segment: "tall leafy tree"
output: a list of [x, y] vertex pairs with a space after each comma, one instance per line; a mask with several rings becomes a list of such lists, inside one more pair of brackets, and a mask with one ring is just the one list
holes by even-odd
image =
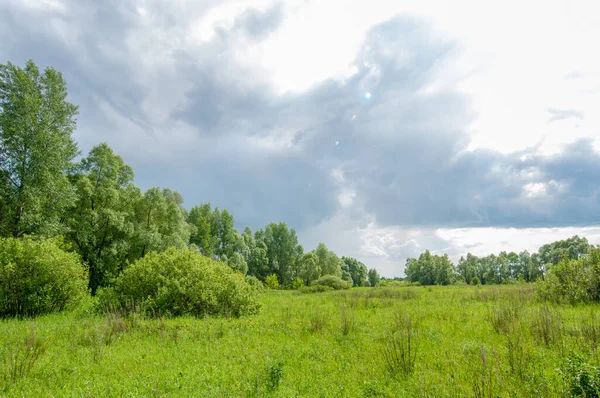
[[176, 247], [180, 248], [185, 246], [189, 243], [191, 226], [186, 221], [185, 210], [182, 206], [183, 198], [179, 193], [168, 189], [155, 188], [148, 189], [139, 199], [135, 207], [136, 223], [135, 227], [134, 246], [130, 252], [129, 260], [134, 260], [143, 256], [150, 251], [163, 251], [170, 247]]
[[348, 257], [342, 257], [341, 260], [345, 263], [348, 268], [354, 285], [357, 286], [363, 286], [367, 278], [368, 269], [367, 269], [366, 265], [354, 258]]
[[190, 243], [195, 244], [205, 256], [211, 257], [214, 255], [217, 244], [217, 225], [209, 203], [205, 203], [191, 208], [186, 220], [192, 227], [190, 239]]
[[369, 283], [371, 287], [375, 287], [375, 286], [379, 285], [380, 280], [380, 276], [376, 269], [373, 268], [368, 271], [368, 277]]
[[299, 277], [304, 281], [305, 285], [310, 285], [310, 283], [318, 279], [321, 275], [321, 270], [318, 257], [312, 251], [303, 255], [300, 261], [299, 270]]
[[248, 266], [248, 274], [255, 276], [260, 280], [264, 281], [268, 275], [269, 269], [269, 263], [267, 253], [267, 247], [263, 239], [253, 236], [251, 229], [246, 227], [242, 235], [246, 248], [246, 262]]
[[341, 278], [342, 274], [341, 261], [337, 255], [332, 251], [330, 251], [324, 243], [320, 243], [317, 247], [314, 252], [317, 257], [318, 257], [322, 275], [333, 275]]
[[94, 294], [97, 288], [106, 284], [121, 270], [130, 254], [136, 226], [135, 207], [140, 202], [141, 192], [133, 183], [134, 175], [133, 171], [105, 142], [92, 149], [87, 157], [80, 162], [71, 176], [72, 182], [77, 191], [78, 198], [68, 217], [69, 237], [85, 262], [89, 264], [90, 287]]
[[52, 68], [46, 68], [42, 74], [34, 62], [29, 60], [23, 69], [10, 63], [0, 66], [0, 234], [18, 237], [25, 233], [53, 235], [62, 232], [63, 224], [59, 222], [64, 215], [65, 209], [72, 205], [75, 199], [74, 191], [67, 179], [66, 172], [71, 162], [78, 153], [77, 146], [72, 137], [76, 124], [77, 107], [67, 101], [67, 87], [61, 73]]
[[291, 285], [292, 281], [295, 276], [297, 268], [296, 263], [302, 255], [303, 248], [298, 242], [297, 236], [294, 229], [289, 229], [286, 223], [282, 222], [278, 224], [273, 223], [269, 224], [265, 227], [264, 233], [259, 233], [262, 237], [267, 247], [267, 254], [269, 262], [269, 271], [276, 274], [281, 284], [285, 286]]

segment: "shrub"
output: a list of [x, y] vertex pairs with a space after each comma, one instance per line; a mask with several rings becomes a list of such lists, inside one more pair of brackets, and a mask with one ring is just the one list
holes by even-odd
[[9, 238], [0, 238], [0, 316], [32, 316], [60, 311], [76, 307], [87, 295], [87, 275], [86, 270], [76, 254], [63, 251], [60, 247], [60, 241], [56, 239], [45, 239], [29, 237], [24, 237], [19, 239]]
[[558, 303], [578, 304], [596, 301], [600, 301], [600, 286], [598, 273], [600, 272], [600, 254], [597, 249], [591, 249], [590, 253], [585, 257], [577, 260], [572, 260], [566, 259], [557, 264], [550, 267], [544, 280], [538, 282], [537, 294], [540, 299]]
[[338, 277], [333, 275], [325, 275], [315, 281], [313, 281], [311, 285], [314, 286], [320, 285], [323, 286], [328, 286], [336, 290], [347, 289], [352, 288], [352, 282], [345, 281]]
[[334, 290], [332, 287], [323, 285], [315, 285], [311, 286], [303, 286], [298, 290], [302, 293], [319, 293], [328, 291], [332, 291]]
[[256, 290], [246, 282], [244, 276], [222, 263], [211, 259], [188, 249], [173, 248], [161, 253], [153, 252], [138, 260], [123, 271], [112, 288], [104, 289], [99, 294], [101, 307], [113, 306], [126, 311], [132, 302], [148, 315], [167, 315], [171, 316], [190, 315], [196, 316], [213, 315], [239, 316], [256, 313], [259, 308], [256, 298]]
[[474, 286], [478, 286], [481, 285], [480, 279], [478, 277], [474, 277], [470, 282], [470, 284]]
[[265, 284], [269, 289], [279, 289], [280, 287], [280, 285], [276, 274], [272, 274], [266, 277]]
[[599, 397], [600, 389], [600, 368], [588, 364], [579, 356], [571, 353], [566, 359], [560, 371], [569, 389], [570, 395], [574, 397]]
[[304, 286], [304, 282], [302, 279], [298, 278], [297, 278], [293, 281], [292, 285], [292, 289], [297, 290], [303, 287]]
[[259, 279], [254, 276], [250, 275], [246, 275], [245, 279], [248, 284], [253, 287], [258, 291], [261, 291], [265, 289], [264, 285]]

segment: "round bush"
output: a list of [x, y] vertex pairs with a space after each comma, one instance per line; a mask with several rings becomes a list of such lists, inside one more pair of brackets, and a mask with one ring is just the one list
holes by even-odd
[[352, 287], [352, 282], [345, 281], [338, 277], [333, 275], [326, 275], [311, 283], [312, 286], [322, 285], [320, 286], [328, 286], [336, 290], [344, 289], [348, 289]]
[[256, 277], [252, 275], [246, 275], [245, 278], [246, 282], [253, 287], [258, 291], [263, 291], [265, 288], [263, 282], [262, 282]]
[[112, 288], [102, 290], [99, 294], [100, 306], [115, 306], [125, 310], [133, 303], [149, 315], [165, 315], [172, 316], [191, 315], [195, 316], [216, 315], [238, 316], [257, 313], [259, 306], [256, 299], [256, 289], [249, 285], [242, 274], [233, 270], [224, 264], [187, 249], [171, 248], [161, 253], [153, 252], [138, 260], [123, 271]]
[[0, 238], [0, 316], [4, 317], [19, 316], [32, 316], [55, 312], [73, 308], [79, 304], [88, 294], [87, 289], [87, 275], [86, 270], [76, 254], [62, 251], [57, 240], [26, 237], [18, 239], [10, 238]]

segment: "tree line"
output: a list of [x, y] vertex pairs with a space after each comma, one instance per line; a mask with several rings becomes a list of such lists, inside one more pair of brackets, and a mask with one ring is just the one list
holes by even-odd
[[19, 238], [29, 235], [63, 238], [64, 248], [77, 253], [89, 269], [89, 288], [94, 294], [100, 287], [111, 285], [125, 267], [152, 252], [162, 252], [171, 247], [189, 247], [223, 263], [245, 275], [251, 275], [264, 282], [268, 276], [275, 275], [279, 284], [289, 288], [297, 279], [307, 285], [325, 275], [333, 275], [358, 286], [376, 285], [379, 279], [378, 272], [353, 258], [339, 257], [323, 243], [307, 253], [299, 243], [295, 230], [284, 223], [272, 223], [253, 232], [248, 227], [241, 233], [235, 229], [234, 216], [225, 209], [213, 208], [208, 202], [194, 206], [188, 211], [183, 205], [184, 199], [178, 192], [165, 188], [154, 187], [143, 192], [134, 183], [135, 171], [105, 142], [92, 148], [86, 156], [76, 161], [81, 154], [73, 137], [76, 128], [77, 106], [67, 101], [67, 85], [61, 73], [50, 66], [41, 72], [32, 60], [23, 67], [8, 63], [0, 67], [0, 236]]
[[491, 254], [484, 257], [479, 257], [469, 253], [465, 256], [462, 256], [456, 265], [449, 259], [448, 254], [436, 255], [427, 250], [417, 258], [407, 258], [405, 272], [409, 281], [425, 285], [448, 285], [459, 281], [469, 284], [503, 284], [517, 281], [532, 282], [543, 279], [549, 269], [565, 260], [577, 260], [589, 253], [594, 246], [589, 244], [587, 238], [576, 236], [544, 245], [536, 253], [530, 254], [527, 250], [519, 253], [502, 251], [497, 255]]

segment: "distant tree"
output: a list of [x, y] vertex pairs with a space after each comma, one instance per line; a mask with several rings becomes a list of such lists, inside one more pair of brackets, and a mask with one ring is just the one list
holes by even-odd
[[343, 277], [342, 276], [341, 261], [337, 255], [334, 252], [330, 251], [324, 243], [320, 243], [314, 251], [315, 255], [318, 257], [321, 270], [321, 275], [333, 275], [339, 278]]
[[377, 269], [370, 269], [368, 272], [368, 277], [369, 285], [372, 287], [374, 287], [378, 285], [380, 281], [380, 276], [376, 270]]
[[540, 271], [544, 273], [548, 267], [557, 264], [564, 259], [573, 260], [580, 259], [583, 255], [587, 254], [590, 248], [590, 244], [586, 238], [576, 235], [565, 240], [556, 241], [548, 244], [546, 244], [539, 248], [537, 259]]
[[67, 102], [67, 87], [61, 73], [52, 68], [46, 68], [43, 74], [31, 59], [23, 69], [10, 63], [0, 66], [0, 234], [18, 237], [24, 234], [35, 234], [54, 235], [64, 232], [64, 225], [60, 221], [64, 216], [65, 210], [75, 202], [75, 193], [66, 176], [66, 172], [72, 161], [78, 153], [77, 146], [72, 136], [76, 126], [77, 106]]
[[407, 259], [405, 270], [406, 275], [411, 282], [418, 282], [422, 285], [445, 285], [453, 283], [455, 278], [455, 271], [454, 266], [447, 255], [440, 256], [436, 255], [432, 255], [430, 251], [427, 250], [420, 255], [418, 259], [412, 258]]
[[321, 268], [319, 264], [319, 260], [317, 256], [312, 252], [303, 255], [303, 256], [300, 262], [300, 270], [299, 277], [304, 281], [305, 285], [309, 286], [312, 282], [320, 278], [321, 274]]
[[353, 280], [350, 271], [349, 267], [344, 261], [340, 261], [341, 271], [341, 279], [345, 281], [350, 282], [353, 286]]
[[296, 265], [302, 255], [303, 249], [299, 243], [294, 229], [289, 229], [286, 223], [282, 223], [276, 224], [272, 223], [266, 226], [264, 232], [260, 231], [258, 234], [264, 241], [267, 248], [267, 255], [269, 263], [269, 273], [276, 273], [280, 282], [283, 286], [289, 287], [296, 276], [297, 267]]
[[479, 259], [475, 256], [468, 252], [466, 258], [462, 257], [460, 259], [457, 266], [457, 272], [459, 279], [463, 280], [466, 284], [471, 284], [471, 280], [476, 277], [477, 273]]
[[354, 258], [348, 257], [342, 257], [342, 262], [345, 263], [348, 268], [354, 285], [357, 286], [363, 286], [365, 281], [367, 280], [367, 273], [368, 271], [366, 265]]
[[217, 243], [217, 225], [209, 203], [205, 203], [191, 208], [189, 213], [187, 216], [187, 221], [192, 227], [190, 238], [190, 243], [195, 244], [204, 255], [209, 257], [213, 257]]
[[259, 280], [264, 281], [269, 270], [268, 265], [267, 247], [263, 240], [259, 239], [255, 239], [250, 228], [247, 226], [242, 235], [246, 249], [245, 255], [245, 259], [248, 266], [248, 274], [257, 277]]

